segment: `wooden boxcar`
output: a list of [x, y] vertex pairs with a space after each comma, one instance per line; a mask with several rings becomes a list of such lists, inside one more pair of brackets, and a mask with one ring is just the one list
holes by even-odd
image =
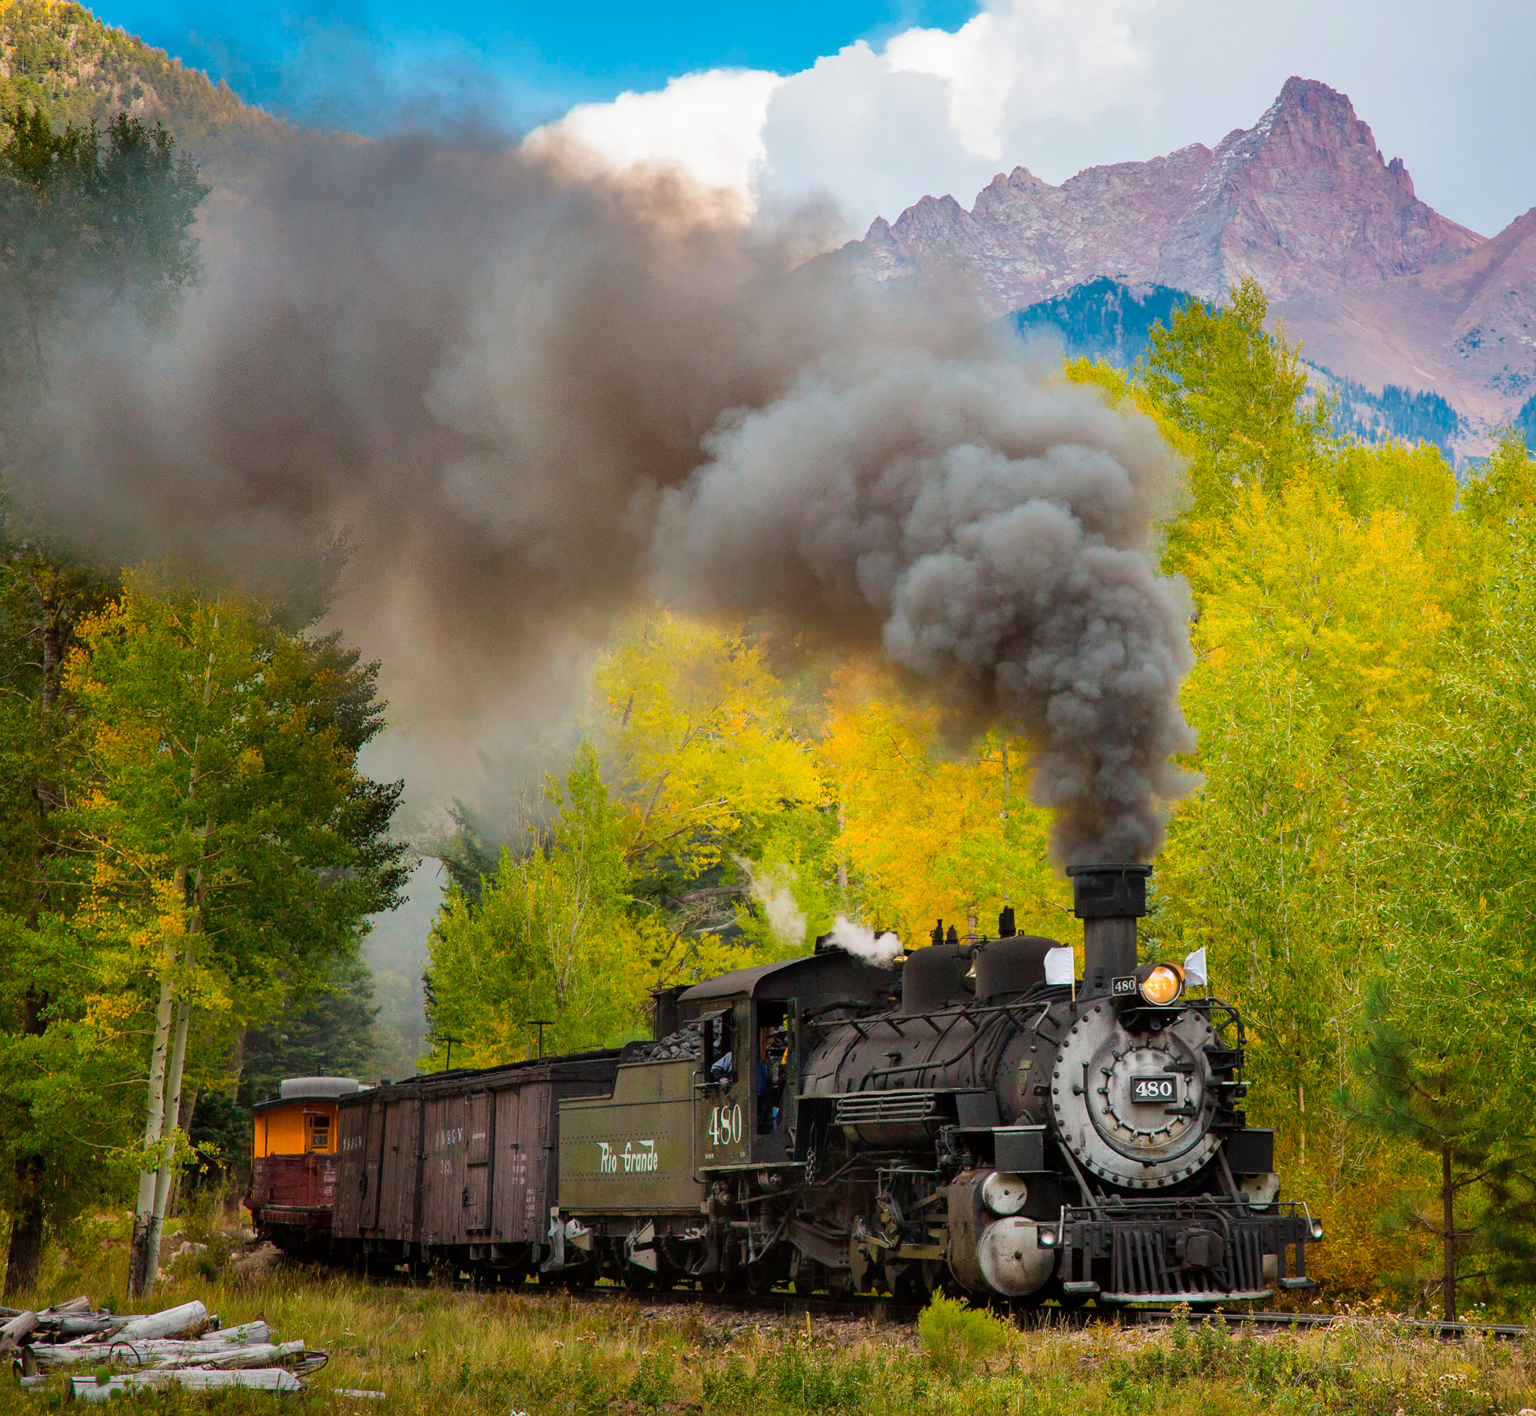
[[402, 1264], [424, 1269], [436, 1259], [511, 1279], [535, 1271], [549, 1250], [550, 1207], [558, 1187], [560, 1103], [567, 1099], [609, 1095], [613, 1088], [620, 1052], [601, 1051], [481, 1070], [459, 1070], [420, 1077], [341, 1099], [338, 1115], [337, 1181], [332, 1241], [336, 1253], [374, 1271], [391, 1271]]
[[337, 1102], [362, 1091], [356, 1079], [323, 1076], [282, 1080], [278, 1097], [254, 1106], [251, 1184], [246, 1200], [257, 1235], [294, 1254], [305, 1255], [322, 1250], [328, 1244], [337, 1177]]

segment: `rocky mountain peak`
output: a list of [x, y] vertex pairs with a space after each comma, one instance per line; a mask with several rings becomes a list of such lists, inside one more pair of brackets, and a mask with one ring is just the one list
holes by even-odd
[[843, 257], [858, 275], [878, 282], [957, 268], [970, 276], [993, 313], [1023, 307], [1100, 276], [1165, 285], [1216, 299], [1247, 273], [1257, 276], [1275, 300], [1348, 288], [1450, 264], [1482, 243], [1482, 238], [1437, 214], [1414, 196], [1413, 184], [1400, 158], [1387, 163], [1347, 96], [1315, 80], [1292, 77], [1254, 127], [1230, 132], [1213, 150], [1196, 143], [1149, 162], [1093, 167], [1055, 187], [1020, 166], [988, 183], [969, 212], [951, 197], [923, 199], [883, 230], [845, 248]]

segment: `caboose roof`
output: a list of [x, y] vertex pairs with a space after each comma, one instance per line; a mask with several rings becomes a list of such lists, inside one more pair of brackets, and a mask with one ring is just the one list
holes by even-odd
[[255, 1105], [252, 1110], [258, 1110], [286, 1103], [302, 1101], [335, 1100], [342, 1096], [353, 1094], [366, 1089], [356, 1079], [330, 1076], [313, 1076], [281, 1079], [279, 1094]]

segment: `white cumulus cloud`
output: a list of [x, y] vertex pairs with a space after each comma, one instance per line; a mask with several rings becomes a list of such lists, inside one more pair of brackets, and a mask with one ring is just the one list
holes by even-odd
[[946, 86], [949, 126], [969, 154], [992, 161], [1000, 159], [1011, 131], [1020, 124], [1059, 118], [1085, 120], [1097, 116], [1127, 82], [1141, 76], [1149, 57], [1133, 38], [1131, 16], [1149, 7], [1143, 0], [1007, 0], [985, 8], [955, 32], [914, 27], [891, 38], [883, 55], [891, 72], [925, 74], [943, 80]]
[[744, 217], [830, 197], [855, 232], [880, 213], [891, 217], [925, 193], [971, 193], [1004, 165], [1030, 160], [1030, 145], [1054, 127], [1089, 124], [1107, 110], [1138, 98], [1149, 60], [1133, 25], [1155, 0], [987, 0], [980, 12], [955, 31], [915, 27], [894, 34], [880, 49], [860, 40], [788, 77], [758, 70], [713, 70], [672, 79], [661, 91], [622, 94], [610, 103], [581, 105], [527, 139], [534, 146], [575, 142], [596, 161], [617, 170], [672, 165], [704, 185], [730, 192]]
[[763, 132], [770, 95], [785, 81], [776, 74], [758, 70], [716, 69], [672, 78], [662, 90], [640, 93], [626, 91], [610, 102], [579, 104], [556, 122], [532, 131], [524, 144], [533, 150], [576, 152], [601, 165], [618, 170], [679, 167], [704, 187], [727, 191], [739, 199], [748, 215], [754, 207], [757, 179], [766, 159]]

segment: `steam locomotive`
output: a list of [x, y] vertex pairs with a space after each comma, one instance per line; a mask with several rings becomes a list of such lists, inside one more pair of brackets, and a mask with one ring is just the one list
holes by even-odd
[[950, 939], [912, 952], [901, 969], [878, 967], [836, 946], [656, 995], [654, 1039], [611, 1050], [433, 1075], [336, 1096], [334, 1194], [328, 1231], [317, 1235], [313, 1207], [252, 1204], [261, 1231], [284, 1246], [379, 1271], [444, 1262], [489, 1281], [586, 1285], [605, 1277], [641, 1290], [694, 1282], [711, 1291], [886, 1292], [916, 1298], [941, 1286], [1022, 1304], [1230, 1303], [1308, 1287], [1305, 1250], [1322, 1232], [1300, 1204], [1279, 1202], [1271, 1132], [1245, 1125], [1242, 1019], [1215, 998], [1190, 996], [1178, 964], [1137, 964], [1137, 919], [1144, 914], [1148, 866], [1102, 866], [1074, 872], [1075, 912], [1084, 923], [1085, 977], [1047, 981], [1051, 939], [1017, 935], [1005, 909], [997, 939], [967, 947]]

